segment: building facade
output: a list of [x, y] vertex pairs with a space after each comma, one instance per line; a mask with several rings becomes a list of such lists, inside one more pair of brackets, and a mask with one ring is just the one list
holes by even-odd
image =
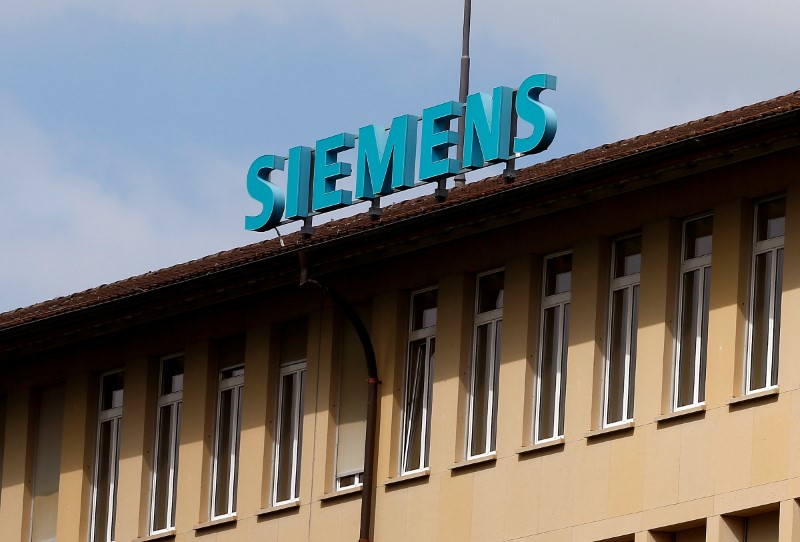
[[365, 214], [318, 226], [313, 236], [285, 236], [0, 315], [0, 461], [0, 530], [3, 540], [79, 542], [167, 540], [242, 541], [357, 540], [364, 480], [367, 385], [364, 350], [349, 320], [307, 277], [326, 283], [353, 306], [371, 334], [380, 382], [371, 539], [378, 541], [717, 542], [800, 541], [800, 340], [793, 330], [800, 329], [800, 95], [790, 95], [527, 168], [511, 179], [498, 176], [452, 190], [444, 202], [428, 196], [392, 205], [378, 218]]

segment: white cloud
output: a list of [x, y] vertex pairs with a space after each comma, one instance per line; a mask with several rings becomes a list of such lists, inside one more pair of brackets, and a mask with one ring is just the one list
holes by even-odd
[[117, 179], [100, 179], [79, 170], [70, 170], [57, 136], [46, 133], [9, 100], [0, 97], [0, 161], [4, 165], [0, 178], [0, 284], [0, 311], [30, 304], [208, 254], [214, 251], [261, 240], [243, 231], [241, 176], [241, 164], [197, 152], [182, 163], [191, 164], [185, 173], [191, 177], [192, 194], [183, 199], [174, 188], [175, 179], [168, 178], [153, 165], [132, 162], [129, 156], [110, 157], [119, 172]]

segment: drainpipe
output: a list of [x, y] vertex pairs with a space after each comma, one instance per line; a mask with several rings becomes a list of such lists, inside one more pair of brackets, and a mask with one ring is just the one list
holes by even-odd
[[372, 523], [372, 506], [374, 498], [374, 483], [376, 462], [375, 447], [377, 436], [377, 422], [378, 388], [379, 383], [376, 359], [374, 350], [369, 333], [361, 319], [353, 307], [339, 293], [315, 280], [307, 278], [307, 270], [304, 254], [301, 258], [301, 285], [310, 284], [320, 288], [344, 314], [354, 327], [364, 350], [368, 375], [367, 381], [368, 385], [367, 422], [366, 428], [364, 473], [362, 487], [362, 500], [359, 542], [369, 542]]

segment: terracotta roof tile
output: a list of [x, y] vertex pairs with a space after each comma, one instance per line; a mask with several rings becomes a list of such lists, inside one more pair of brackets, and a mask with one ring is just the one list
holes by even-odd
[[160, 288], [301, 248], [317, 245], [340, 236], [360, 233], [438, 210], [489, 196], [519, 186], [543, 181], [628, 157], [640, 153], [785, 113], [800, 110], [800, 91], [776, 98], [694, 121], [540, 163], [518, 171], [516, 180], [510, 185], [500, 176], [491, 177], [451, 191], [445, 201], [439, 202], [432, 196], [424, 196], [399, 202], [384, 208], [380, 220], [375, 220], [365, 213], [315, 226], [315, 236], [305, 240], [299, 232], [284, 235], [282, 241], [276, 238], [206, 256], [202, 258], [72, 294], [0, 314], [0, 330], [75, 311]]

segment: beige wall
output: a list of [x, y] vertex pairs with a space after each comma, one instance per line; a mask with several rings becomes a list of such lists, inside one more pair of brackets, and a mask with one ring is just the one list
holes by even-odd
[[[434, 250], [388, 259], [378, 268], [329, 277], [351, 300], [368, 305], [381, 380], [374, 539], [380, 541], [608, 541], [665, 542], [800, 541], [800, 364], [800, 336], [790, 331], [800, 326], [800, 191], [779, 155], [772, 161], [746, 163], [721, 171], [561, 212], [552, 216], [452, 241]], [[146, 536], [158, 358], [183, 350], [186, 370], [180, 438], [176, 540], [338, 541], [358, 539], [359, 492], [333, 492], [338, 367], [343, 317], [316, 294], [304, 292], [294, 304], [291, 295], [260, 296], [51, 353], [20, 366], [4, 385], [6, 402], [0, 518], [4, 540], [27, 540], [30, 503], [31, 434], [36, 434], [30, 399], [36, 388], [56, 380], [67, 383], [58, 511], [58, 541], [85, 541], [96, 424], [98, 373], [124, 366], [126, 375], [116, 540], [129, 541]], [[753, 198], [786, 189], [787, 219], [779, 388], [764, 396], [740, 400]], [[669, 413], [681, 218], [710, 210], [715, 214], [706, 399], [705, 407], [678, 415]], [[637, 230], [643, 234], [643, 248], [634, 423], [611, 430], [600, 429], [600, 387], [605, 340], [610, 239]], [[532, 446], [531, 432], [543, 255], [568, 248], [574, 252], [565, 438], [549, 446]], [[505, 271], [504, 330], [499, 375], [497, 454], [476, 462], [463, 461], [476, 273], [502, 267]], [[440, 288], [429, 472], [403, 479], [397, 472], [409, 291], [433, 285]], [[273, 508], [269, 500], [277, 398], [277, 338], [281, 322], [304, 316], [309, 317], [300, 502]], [[207, 521], [219, 339], [245, 334], [245, 384], [236, 518], [213, 524]], [[747, 179], [756, 174], [770, 179], [757, 187]]]

